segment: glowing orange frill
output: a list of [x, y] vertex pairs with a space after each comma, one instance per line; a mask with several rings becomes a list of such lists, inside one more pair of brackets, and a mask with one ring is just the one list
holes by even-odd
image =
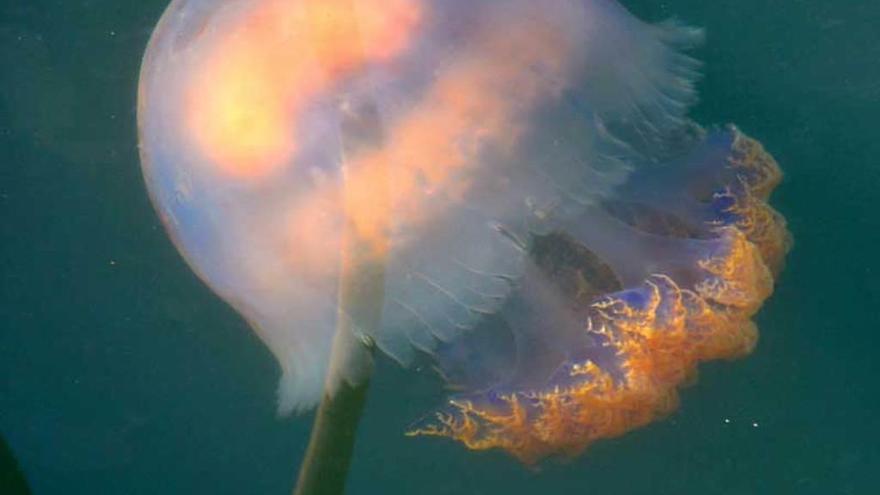
[[741, 186], [727, 212], [738, 219], [727, 225], [719, 224], [717, 231], [722, 247], [698, 262], [706, 278], [688, 289], [662, 273], [645, 281], [641, 291], [650, 295], [645, 303], [634, 304], [612, 294], [594, 302], [584, 331], [598, 334], [616, 350], [621, 380], [591, 361], [573, 364], [569, 371], [575, 385], [499, 396], [501, 405], [487, 406], [464, 400], [452, 400], [448, 410], [437, 414], [435, 422], [407, 434], [451, 437], [476, 450], [502, 448], [528, 464], [551, 454], [577, 455], [596, 440], [618, 436], [668, 414], [678, 406], [678, 386], [694, 375], [699, 361], [738, 358], [751, 352], [758, 338], [757, 329], [750, 319], [772, 291], [774, 273], [778, 272], [792, 241], [781, 216], [764, 202], [782, 177], [779, 167], [757, 142], [738, 133], [729, 165], [737, 174]]

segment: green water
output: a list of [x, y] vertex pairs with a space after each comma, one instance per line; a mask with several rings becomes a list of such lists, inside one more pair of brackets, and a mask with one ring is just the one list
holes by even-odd
[[[0, 428], [35, 494], [279, 494], [288, 493], [304, 449], [312, 418], [276, 419], [273, 400], [278, 372], [274, 360], [245, 324], [190, 273], [167, 239], [148, 202], [139, 171], [135, 130], [135, 90], [141, 54], [164, 1], [122, 2], [106, 0], [4, 0], [0, 10]], [[757, 352], [744, 361], [704, 365], [698, 383], [683, 393], [683, 407], [669, 419], [595, 447], [578, 459], [527, 469], [500, 453], [471, 453], [450, 442], [404, 438], [405, 426], [436, 404], [440, 386], [428, 371], [404, 371], [380, 361], [358, 438], [349, 484], [351, 494], [781, 494], [880, 494], [880, 402], [877, 392], [880, 297], [878, 290], [880, 230], [875, 193], [880, 187], [880, 63], [880, 3], [867, 1], [643, 0], [624, 3], [643, 18], [658, 19], [671, 15], [708, 29], [707, 45], [698, 54], [707, 63], [695, 118], [704, 123], [734, 122], [772, 151], [788, 175], [773, 200], [786, 217], [797, 242], [776, 292], [756, 319], [763, 332]]]

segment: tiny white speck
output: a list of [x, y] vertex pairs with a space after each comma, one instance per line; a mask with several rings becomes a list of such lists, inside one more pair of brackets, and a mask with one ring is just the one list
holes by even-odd
[[728, 418], [726, 418], [723, 420], [725, 424], [730, 424], [731, 422], [732, 421]]
[[754, 422], [753, 421], [752, 426], [755, 428], [759, 427], [759, 423], [758, 422]]
[[116, 35], [116, 32], [113, 30], [109, 31], [109, 33], [111, 37]]
[[116, 265], [116, 261], [114, 260], [110, 260], [110, 265]]

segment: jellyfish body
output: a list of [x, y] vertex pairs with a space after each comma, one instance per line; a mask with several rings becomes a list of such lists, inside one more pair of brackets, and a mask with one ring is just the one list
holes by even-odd
[[[673, 23], [645, 25], [611, 0], [173, 0], [153, 34], [142, 65], [138, 110], [143, 172], [155, 206], [178, 249], [204, 282], [245, 317], [276, 357], [282, 370], [279, 398], [281, 412], [312, 407], [328, 382], [358, 380], [357, 370], [335, 369], [328, 363], [337, 320], [352, 317], [338, 307], [343, 228], [351, 229], [363, 241], [361, 257], [384, 265], [381, 321], [359, 335], [404, 365], [425, 354], [471, 395], [438, 423], [418, 430], [454, 436], [473, 446], [502, 446], [527, 459], [526, 452], [481, 439], [515, 435], [476, 416], [521, 414], [528, 424], [535, 412], [491, 405], [546, 391], [552, 383], [582, 386], [582, 379], [557, 380], [559, 367], [584, 367], [593, 362], [622, 363], [617, 353], [590, 350], [613, 347], [611, 337], [598, 337], [597, 306], [611, 300], [647, 302], [667, 278], [685, 300], [701, 285], [726, 284], [725, 274], [705, 275], [712, 263], [779, 263], [786, 244], [781, 239], [756, 255], [757, 237], [785, 231], [778, 215], [760, 206], [773, 186], [751, 186], [752, 175], [726, 168], [749, 140], [732, 129], [707, 133], [686, 118], [699, 63], [683, 52], [700, 41], [702, 32]], [[579, 273], [591, 297], [565, 293], [580, 288], [561, 281], [548, 253], [567, 249], [572, 260], [561, 272]], [[757, 285], [742, 314], [751, 314], [768, 292], [767, 270], [753, 269]], [[509, 353], [492, 351], [493, 339], [514, 340]], [[505, 332], [483, 330], [495, 319], [514, 324]], [[600, 378], [620, 383], [623, 365]], [[563, 450], [547, 440], [535, 455]], [[568, 345], [585, 351], [581, 357], [562, 352]], [[770, 223], [746, 229], [746, 221]]]
[[471, 328], [486, 314], [497, 311], [523, 273], [523, 243], [528, 235], [568, 220], [624, 179], [634, 165], [624, 158], [635, 151], [606, 134], [608, 124], [640, 139], [636, 146], [649, 149], [678, 127], [693, 93], [690, 82], [696, 63], [675, 50], [698, 39], [699, 32], [672, 25], [657, 27], [641, 24], [611, 1], [555, 1], [540, 5], [524, 0], [497, 2], [397, 0], [176, 0], [169, 6], [151, 40], [143, 64], [139, 94], [139, 120], [143, 168], [150, 194], [175, 243], [195, 271], [250, 322], [275, 354], [284, 372], [280, 392], [282, 410], [310, 407], [321, 395], [336, 318], [341, 225], [350, 224], [388, 261], [382, 324], [368, 337], [402, 364]]

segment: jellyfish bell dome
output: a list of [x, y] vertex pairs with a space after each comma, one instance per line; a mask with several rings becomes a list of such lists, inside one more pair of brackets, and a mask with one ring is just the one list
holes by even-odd
[[[697, 63], [683, 52], [701, 39], [700, 31], [670, 23], [649, 26], [608, 0], [224, 0], [173, 0], [150, 39], [142, 67], [138, 99], [138, 115], [143, 172], [153, 203], [180, 253], [203, 281], [245, 318], [275, 355], [283, 372], [278, 396], [282, 413], [315, 406], [324, 388], [336, 321], [351, 316], [338, 312], [344, 229], [350, 228], [361, 241], [362, 258], [384, 265], [381, 323], [360, 335], [404, 365], [475, 328], [484, 316], [499, 311], [528, 269], [529, 237], [566, 227], [583, 218], [584, 210], [612, 195], [638, 170], [690, 147], [702, 132], [684, 117], [693, 100]], [[357, 371], [339, 369], [339, 379], [357, 381]]]

